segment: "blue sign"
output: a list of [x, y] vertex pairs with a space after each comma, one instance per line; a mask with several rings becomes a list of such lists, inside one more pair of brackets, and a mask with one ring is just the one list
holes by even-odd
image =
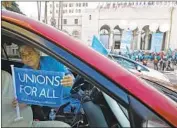
[[60, 84], [60, 80], [63, 78], [64, 74], [63, 72], [56, 72], [50, 71], [36, 70], [20, 68], [15, 68], [14, 66], [14, 79], [13, 77], [15, 83], [14, 83], [16, 87], [16, 93], [18, 101], [22, 103], [38, 105], [43, 106], [57, 107], [61, 105], [62, 104], [63, 96], [63, 88], [65, 87]]
[[163, 33], [153, 33], [152, 36], [151, 47], [151, 51], [154, 52], [160, 52], [162, 47], [163, 37]]
[[91, 47], [100, 53], [104, 55], [108, 55], [108, 51], [107, 50], [103, 45], [97, 38], [97, 37], [94, 36], [92, 42], [92, 46]]
[[107, 50], [109, 47], [109, 35], [100, 35], [100, 41]]
[[123, 53], [127, 51], [127, 49], [131, 49], [130, 48], [133, 37], [132, 35], [132, 31], [124, 31], [122, 35], [121, 44], [120, 48]]

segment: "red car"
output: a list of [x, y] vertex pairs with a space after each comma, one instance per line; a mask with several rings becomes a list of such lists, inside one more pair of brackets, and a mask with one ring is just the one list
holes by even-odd
[[115, 62], [95, 51], [90, 47], [86, 46], [84, 43], [77, 40], [52, 27], [19, 14], [7, 11], [2, 11], [1, 30], [2, 43], [1, 48], [4, 53], [2, 57], [2, 69], [10, 72], [10, 64], [14, 64], [17, 68], [23, 65], [18, 58], [18, 54], [12, 50], [13, 54], [7, 53], [7, 46], [12, 46], [16, 47], [21, 44], [27, 44], [39, 49], [42, 52], [51, 56], [65, 64], [70, 70], [80, 77], [73, 86], [73, 90], [77, 93], [81, 88], [83, 92], [87, 92], [83, 99], [88, 99], [82, 101], [81, 104], [83, 108], [83, 112], [77, 115], [65, 113], [57, 120], [63, 121], [75, 127], [129, 127], [177, 127], [177, 103], [153, 87], [150, 86], [139, 78], [125, 70]]

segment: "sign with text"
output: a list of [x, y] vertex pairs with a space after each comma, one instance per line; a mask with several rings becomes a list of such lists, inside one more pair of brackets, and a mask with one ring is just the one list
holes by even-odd
[[133, 39], [132, 32], [133, 31], [124, 31], [122, 35], [121, 44], [120, 48], [123, 53], [127, 51], [127, 48], [130, 49], [132, 40]]
[[36, 70], [20, 68], [15, 68], [14, 66], [14, 75], [13, 77], [16, 90], [16, 93], [18, 101], [23, 103], [44, 106], [57, 107], [61, 105], [63, 98], [63, 89], [65, 87], [60, 84], [60, 80], [64, 77], [64, 73], [62, 72], [45, 71], [41, 70]]
[[162, 47], [163, 37], [163, 33], [153, 33], [152, 36], [151, 47], [151, 51], [154, 52], [160, 52]]

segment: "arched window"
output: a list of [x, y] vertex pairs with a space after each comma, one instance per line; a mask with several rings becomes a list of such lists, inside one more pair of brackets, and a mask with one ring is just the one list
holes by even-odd
[[122, 33], [122, 29], [120, 29], [120, 27], [118, 25], [114, 27], [114, 33], [113, 38], [114, 36], [113, 43], [113, 49], [120, 49], [121, 41]]
[[106, 48], [108, 49], [109, 47], [109, 43], [110, 31], [110, 27], [107, 25], [103, 25], [100, 29], [100, 40], [105, 47]]

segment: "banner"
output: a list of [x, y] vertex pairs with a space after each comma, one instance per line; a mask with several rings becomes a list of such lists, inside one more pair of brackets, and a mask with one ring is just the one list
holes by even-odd
[[15, 68], [14, 66], [13, 70], [13, 74], [14, 72], [13, 78], [16, 90], [17, 100], [18, 98], [19, 103], [23, 103], [37, 105], [44, 106], [57, 107], [61, 105], [62, 104], [63, 96], [63, 88], [65, 87], [60, 84], [60, 80], [63, 78], [64, 74], [63, 72], [56, 72], [50, 71], [36, 70], [20, 68]]
[[163, 37], [163, 33], [154, 33], [152, 34], [151, 47], [151, 52], [160, 52], [162, 47]]
[[127, 53], [127, 49], [130, 49], [131, 43], [133, 38], [132, 33], [132, 31], [124, 31], [122, 35], [121, 43], [120, 48], [121, 52], [125, 53], [126, 51]]
[[108, 55], [108, 51], [107, 50], [103, 45], [97, 38], [95, 35], [93, 38], [91, 47], [100, 53], [104, 55]]

